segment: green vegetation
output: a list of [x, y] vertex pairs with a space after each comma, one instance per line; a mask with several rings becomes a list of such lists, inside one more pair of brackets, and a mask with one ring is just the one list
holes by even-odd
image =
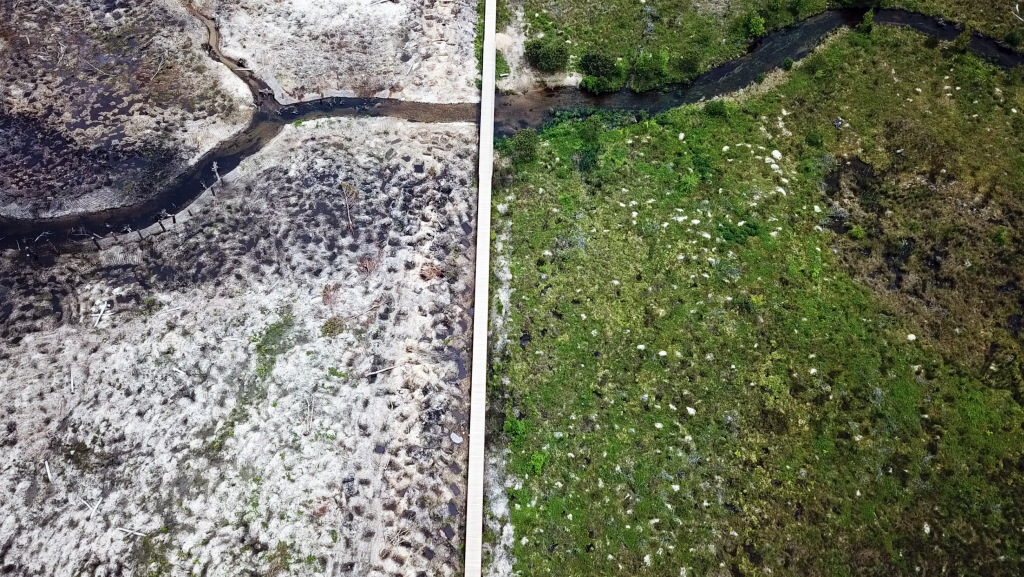
[[331, 338], [340, 335], [345, 329], [344, 322], [338, 317], [331, 317], [321, 326], [321, 336]]
[[629, 71], [625, 61], [600, 53], [587, 53], [580, 59], [580, 71], [586, 75], [581, 82], [581, 88], [594, 93], [611, 92], [619, 90], [625, 85]]
[[564, 41], [552, 36], [544, 37], [526, 41], [524, 48], [526, 57], [530, 64], [542, 72], [551, 73], [565, 69], [569, 59], [569, 51]]
[[712, 101], [621, 126], [613, 116], [569, 117], [539, 135], [500, 142], [495, 197], [509, 206], [494, 222], [512, 224], [507, 248], [512, 272], [509, 348], [496, 354], [490, 401], [507, 418], [501, 426], [511, 451], [509, 468], [523, 483], [510, 491], [516, 570], [523, 575], [752, 575], [940, 574], [953, 568], [970, 575], [1016, 574], [1024, 553], [1024, 350], [1020, 213], [1024, 215], [1024, 94], [1019, 71], [1005, 73], [914, 33], [877, 25], [863, 33], [849, 32], [803, 62], [775, 89], [740, 103]]
[[[542, 71], [551, 72], [570, 67], [587, 76], [581, 87], [594, 92], [617, 90], [628, 83], [632, 89], [640, 91], [653, 89], [669, 83], [686, 82], [711, 68], [745, 53], [752, 42], [770, 32], [823, 12], [827, 7], [838, 8], [862, 4], [844, 0], [827, 5], [825, 0], [758, 0], [742, 3], [710, 3], [691, 0], [608, 0], [595, 10], [593, 3], [580, 0], [526, 0], [523, 5], [532, 63]], [[1013, 15], [1013, 5], [995, 0], [982, 0], [981, 4], [938, 0], [906, 0], [875, 5], [888, 8], [901, 8], [944, 17], [965, 24], [1016, 47], [1024, 44], [1022, 25]], [[602, 68], [603, 72], [595, 72], [593, 62], [586, 62], [588, 56], [619, 63], [620, 69]], [[859, 28], [868, 33], [873, 23], [872, 13]], [[506, 2], [500, 2], [498, 14], [508, 14]], [[538, 34], [544, 34], [543, 43], [535, 38]]]
[[539, 136], [535, 130], [531, 129], [526, 129], [519, 132], [511, 139], [502, 143], [502, 153], [506, 155], [516, 164], [522, 164], [531, 162], [536, 159], [540, 140]]
[[294, 325], [294, 319], [291, 306], [287, 304], [277, 312], [281, 319], [271, 324], [258, 335], [253, 337], [252, 341], [256, 344], [256, 350], [258, 362], [257, 373], [261, 378], [267, 378], [273, 370], [277, 356], [288, 350], [291, 346], [286, 340]]
[[511, 70], [504, 56], [501, 51], [496, 51], [496, 67], [495, 69], [496, 79], [500, 79], [504, 75], [509, 74]]

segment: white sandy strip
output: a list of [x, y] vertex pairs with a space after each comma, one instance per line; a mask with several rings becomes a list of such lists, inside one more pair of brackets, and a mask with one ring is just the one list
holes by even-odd
[[485, 0], [485, 9], [482, 78], [479, 167], [479, 190], [476, 253], [475, 296], [469, 441], [465, 577], [481, 577], [484, 479], [485, 428], [490, 260], [491, 196], [493, 158], [493, 136], [495, 93], [495, 50], [496, 0]]

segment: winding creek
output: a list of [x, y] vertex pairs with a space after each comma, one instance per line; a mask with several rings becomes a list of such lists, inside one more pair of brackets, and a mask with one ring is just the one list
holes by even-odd
[[[226, 57], [219, 49], [219, 34], [215, 22], [188, 5], [188, 10], [205, 24], [209, 32], [209, 54], [226, 66], [251, 89], [257, 109], [248, 127], [230, 139], [219, 144], [157, 197], [138, 205], [59, 219], [31, 220], [0, 218], [1, 246], [21, 249], [39, 242], [93, 246], [93, 239], [115, 231], [138, 230], [188, 206], [215, 181], [215, 171], [223, 176], [236, 168], [244, 159], [260, 150], [289, 123], [328, 117], [392, 117], [418, 122], [479, 122], [478, 103], [438, 104], [379, 98], [328, 98], [292, 105], [278, 104], [269, 87], [240, 63]], [[626, 89], [597, 96], [576, 88], [538, 89], [524, 94], [496, 95], [495, 135], [509, 135], [522, 128], [539, 128], [553, 119], [556, 111], [577, 110], [645, 110], [653, 114], [738, 90], [754, 82], [758, 75], [782, 66], [786, 57], [797, 61], [811, 52], [831, 31], [860, 22], [865, 10], [831, 10], [766, 36], [745, 55], [708, 71], [690, 84], [639, 94]], [[901, 10], [884, 9], [875, 11], [875, 24], [906, 26], [944, 40], [953, 40], [960, 32], [956, 25], [936, 18]], [[1004, 68], [1024, 65], [1024, 54], [1014, 52], [991, 39], [975, 33], [969, 49]]]

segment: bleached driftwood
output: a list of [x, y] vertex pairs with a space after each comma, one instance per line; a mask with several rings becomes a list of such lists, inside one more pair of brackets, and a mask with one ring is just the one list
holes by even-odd
[[390, 367], [389, 367], [364, 375], [364, 377], [368, 377], [376, 375], [397, 368], [401, 366], [400, 364], [397, 364]]
[[97, 328], [105, 312], [108, 304], [104, 301], [98, 314], [93, 328]]

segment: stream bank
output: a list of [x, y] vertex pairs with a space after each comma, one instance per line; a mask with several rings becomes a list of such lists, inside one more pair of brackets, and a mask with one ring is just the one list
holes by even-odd
[[[204, 22], [210, 34], [210, 55], [225, 65], [248, 86], [259, 109], [247, 129], [213, 149], [169, 188], [145, 203], [104, 211], [52, 219], [22, 219], [0, 218], [0, 246], [19, 250], [42, 242], [55, 245], [72, 244], [83, 250], [95, 246], [98, 238], [141, 230], [185, 208], [244, 159], [260, 150], [281, 131], [282, 126], [325, 117], [391, 117], [417, 122], [479, 122], [479, 111], [476, 103], [441, 104], [381, 98], [331, 98], [283, 106], [273, 98], [273, 91], [253, 74], [215, 48], [220, 37], [214, 22], [191, 7], [190, 12]], [[759, 75], [780, 68], [788, 57], [796, 61], [806, 56], [830, 33], [839, 28], [859, 24], [865, 11], [858, 9], [831, 10], [766, 36], [745, 55], [707, 72], [692, 83], [639, 94], [626, 89], [598, 96], [576, 88], [540, 89], [523, 94], [501, 94], [496, 96], [495, 135], [508, 136], [523, 128], [540, 128], [555, 118], [555, 112], [577, 110], [643, 110], [653, 114], [736, 91], [754, 82]], [[906, 26], [948, 42], [962, 31], [954, 23], [904, 10], [877, 9], [874, 22], [881, 25]], [[1024, 65], [1024, 56], [981, 34], [974, 34], [969, 50], [1007, 68]]]

